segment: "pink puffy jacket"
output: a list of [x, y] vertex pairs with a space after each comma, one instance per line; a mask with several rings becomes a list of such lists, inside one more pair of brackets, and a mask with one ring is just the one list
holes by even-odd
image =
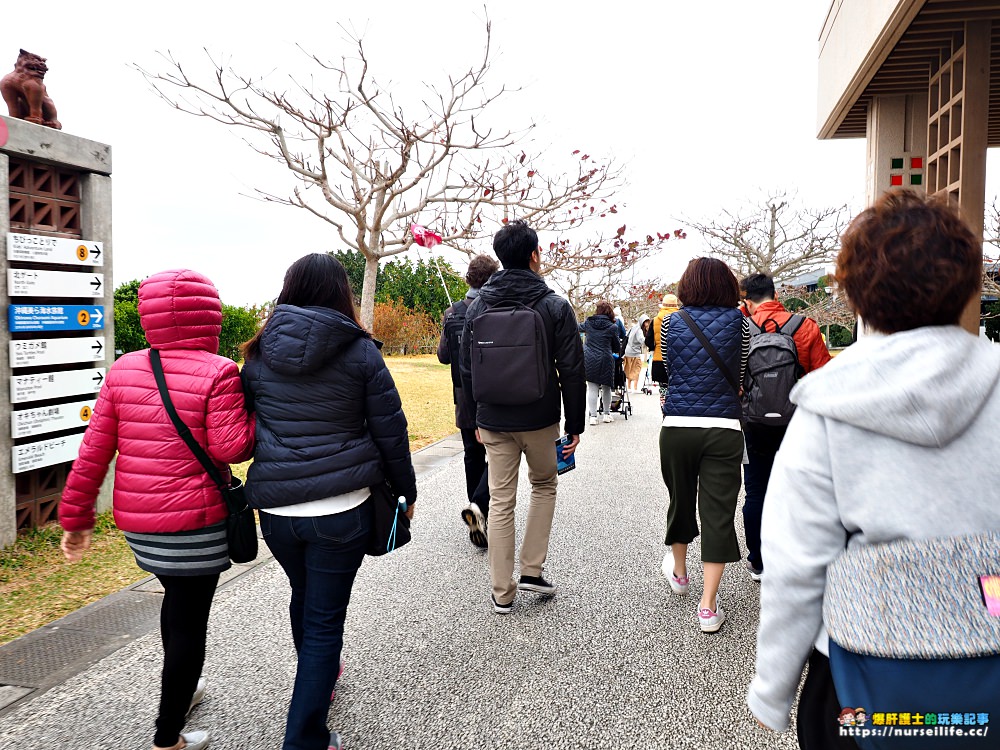
[[[114, 520], [120, 529], [133, 532], [170, 532], [192, 530], [221, 522], [228, 514], [219, 491], [178, 434], [163, 405], [150, 365], [148, 349], [124, 354], [110, 368], [64, 490], [59, 509], [59, 521], [66, 531], [90, 530], [95, 525], [95, 500], [110, 463], [118, 451], [113, 496]], [[140, 321], [151, 346], [160, 351], [167, 385], [177, 412], [226, 477], [229, 463], [247, 460], [253, 454], [254, 420], [246, 412], [238, 368], [233, 361], [217, 355], [222, 318], [221, 303], [213, 283], [197, 272], [180, 270], [158, 273], [143, 281], [138, 292]]]

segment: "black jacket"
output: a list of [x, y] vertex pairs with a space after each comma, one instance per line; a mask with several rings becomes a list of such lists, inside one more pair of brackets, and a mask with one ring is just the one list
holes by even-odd
[[504, 406], [483, 403], [475, 404], [477, 426], [493, 431], [508, 432], [538, 430], [560, 422], [561, 405], [565, 411], [565, 434], [577, 435], [583, 434], [586, 414], [586, 389], [582, 350], [575, 313], [567, 301], [555, 294], [538, 274], [526, 269], [506, 269], [495, 273], [481, 289], [479, 297], [468, 308], [461, 346], [461, 371], [464, 396], [469, 404], [473, 405], [470, 360], [472, 323], [485, 309], [505, 301], [513, 301], [528, 304], [545, 294], [534, 306], [544, 321], [552, 361], [546, 394], [532, 405]]
[[461, 378], [459, 366], [460, 354], [458, 336], [448, 336], [453, 329], [460, 333], [464, 326], [467, 309], [473, 300], [467, 297], [454, 303], [445, 312], [442, 325], [442, 330], [437, 351], [437, 356], [440, 363], [450, 365], [453, 385], [453, 398], [455, 405], [455, 414], [456, 426], [461, 430], [475, 429], [475, 411], [470, 411], [462, 393]]
[[614, 354], [620, 354], [620, 342], [616, 322], [604, 315], [592, 315], [579, 328], [586, 336], [586, 342], [584, 346], [584, 356], [586, 376], [586, 381], [602, 385], [614, 386]]
[[268, 320], [261, 341], [260, 355], [246, 361], [241, 373], [249, 409], [256, 411], [256, 445], [247, 480], [246, 495], [251, 506], [266, 509], [321, 499], [372, 486], [387, 478], [396, 494], [406, 496], [408, 504], [416, 501], [416, 483], [409, 450], [407, 424], [396, 387], [375, 342], [368, 333], [344, 315], [327, 308], [278, 305]]

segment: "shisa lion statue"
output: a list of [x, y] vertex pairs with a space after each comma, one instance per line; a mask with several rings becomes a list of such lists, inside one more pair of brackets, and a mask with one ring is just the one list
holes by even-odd
[[52, 99], [48, 97], [43, 79], [47, 70], [46, 59], [21, 49], [15, 65], [14, 71], [0, 79], [0, 92], [8, 108], [9, 116], [55, 129], [62, 129], [57, 117], [56, 109]]

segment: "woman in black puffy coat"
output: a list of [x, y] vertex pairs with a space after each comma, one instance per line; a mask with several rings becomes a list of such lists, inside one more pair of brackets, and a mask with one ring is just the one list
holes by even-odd
[[597, 303], [596, 313], [588, 318], [579, 328], [585, 334], [584, 359], [587, 387], [588, 412], [590, 425], [597, 425], [598, 401], [603, 389], [603, 422], [612, 422], [613, 418], [610, 413], [611, 401], [611, 389], [614, 384], [614, 358], [619, 352], [619, 339], [613, 309], [609, 302], [603, 300]]
[[257, 441], [246, 484], [247, 501], [260, 511], [262, 537], [288, 576], [291, 587], [290, 618], [298, 665], [286, 726], [283, 750], [341, 748], [339, 736], [327, 730], [326, 719], [339, 670], [344, 627], [353, 581], [368, 549], [373, 513], [369, 487], [388, 480], [394, 494], [405, 497], [411, 519], [417, 490], [409, 449], [407, 424], [395, 385], [375, 342], [355, 318], [352, 292], [343, 266], [329, 254], [310, 254], [289, 267], [276, 306], [261, 331], [244, 346], [245, 364], [241, 374], [249, 408], [256, 414]]

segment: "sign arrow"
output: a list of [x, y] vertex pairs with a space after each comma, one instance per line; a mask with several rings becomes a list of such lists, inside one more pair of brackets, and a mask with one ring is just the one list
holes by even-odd
[[93, 250], [92, 249], [92, 254], [95, 258], [99, 258], [101, 256], [102, 252], [100, 249], [95, 246]]
[[103, 313], [99, 307], [94, 309], [92, 315], [92, 319], [96, 326], [100, 326], [101, 322], [103, 319]]
[[104, 377], [102, 373], [99, 372], [98, 371], [92, 379], [98, 383], [99, 387], [103, 382]]
[[101, 341], [97, 340], [94, 345], [90, 347], [90, 348], [95, 350], [97, 354], [100, 354], [103, 349], [103, 345]]
[[95, 288], [95, 292], [100, 290], [102, 283], [100, 278], [95, 276], [93, 281], [89, 284]]

